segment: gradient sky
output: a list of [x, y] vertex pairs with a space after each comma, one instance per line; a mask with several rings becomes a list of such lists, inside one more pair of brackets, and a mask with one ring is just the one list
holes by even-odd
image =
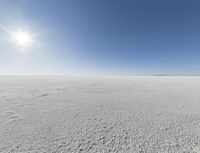
[[[140, 75], [154, 75], [158, 74], [177, 75], [200, 75], [200, 0], [0, 0], [0, 74], [79, 74]], [[20, 51], [14, 44], [9, 41], [9, 37], [5, 29], [16, 29], [22, 28], [35, 34], [34, 39], [38, 42], [25, 52]]]

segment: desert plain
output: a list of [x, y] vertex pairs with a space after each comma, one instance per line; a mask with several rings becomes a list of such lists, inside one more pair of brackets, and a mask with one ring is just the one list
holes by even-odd
[[130, 76], [88, 77], [50, 76], [0, 76], [0, 152], [3, 153], [200, 153], [200, 77], [196, 76]]

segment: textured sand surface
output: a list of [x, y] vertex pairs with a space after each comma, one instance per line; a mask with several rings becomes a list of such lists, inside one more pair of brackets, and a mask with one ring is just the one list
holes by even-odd
[[48, 76], [22, 77], [0, 77], [0, 152], [7, 153], [169, 153], [196, 153], [200, 152], [200, 77], [95, 77], [91, 78], [83, 77], [78, 78]]

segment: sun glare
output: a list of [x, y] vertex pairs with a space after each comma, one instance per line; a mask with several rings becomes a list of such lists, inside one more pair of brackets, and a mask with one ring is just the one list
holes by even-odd
[[23, 29], [19, 29], [17, 30], [9, 30], [10, 36], [9, 35], [10, 39], [10, 40], [15, 46], [19, 51], [27, 51], [31, 49], [36, 42], [34, 39], [34, 35], [27, 30]]
[[23, 31], [21, 31], [14, 33], [14, 35], [13, 36], [17, 44], [21, 46], [26, 46], [30, 45], [32, 40], [31, 35], [30, 35], [27, 33]]
[[16, 31], [18, 32], [13, 32], [13, 36], [12, 36], [16, 44], [20, 46], [25, 47], [30, 46], [33, 40], [31, 35], [28, 33], [24, 31]]

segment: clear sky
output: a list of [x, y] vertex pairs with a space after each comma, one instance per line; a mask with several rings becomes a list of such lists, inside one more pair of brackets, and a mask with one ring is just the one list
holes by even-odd
[[[0, 74], [89, 74], [130, 75], [154, 75], [158, 74], [179, 75], [200, 75], [200, 0], [0, 0]], [[17, 35], [17, 40], [13, 41], [15, 37], [16, 31], [20, 29], [26, 32], [31, 38], [31, 45], [24, 48], [23, 43], [26, 43], [26, 38]]]

